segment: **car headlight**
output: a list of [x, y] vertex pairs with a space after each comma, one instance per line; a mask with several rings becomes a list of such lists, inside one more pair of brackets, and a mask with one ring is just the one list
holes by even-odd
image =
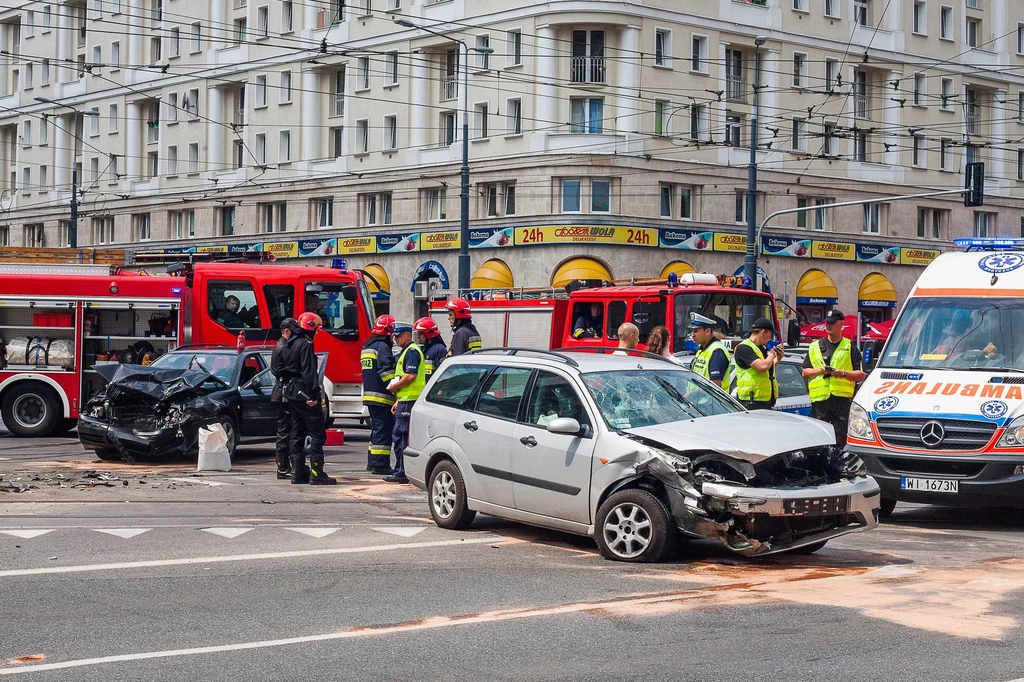
[[858, 440], [871, 441], [875, 440], [871, 425], [869, 416], [865, 409], [856, 403], [853, 403], [850, 410], [848, 424], [848, 435]]
[[1006, 429], [996, 446], [1002, 448], [1015, 448], [1024, 447], [1024, 416], [1015, 419]]

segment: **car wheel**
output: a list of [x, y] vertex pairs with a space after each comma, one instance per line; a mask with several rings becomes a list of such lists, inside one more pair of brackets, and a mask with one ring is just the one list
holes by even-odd
[[643, 489], [625, 489], [612, 494], [598, 509], [596, 527], [596, 541], [603, 556], [608, 559], [629, 562], [658, 562], [672, 549], [676, 535], [667, 507], [654, 495]]
[[445, 460], [436, 466], [431, 475], [428, 488], [430, 511], [435, 522], [439, 527], [456, 530], [469, 528], [477, 512], [468, 508], [464, 480], [458, 467], [451, 460]]
[[892, 514], [898, 502], [894, 499], [882, 498], [880, 506], [879, 515], [882, 518], [889, 518]]
[[95, 455], [101, 460], [108, 461], [116, 461], [121, 459], [120, 455], [116, 450], [110, 449], [103, 449], [94, 451]]
[[826, 541], [820, 541], [815, 543], [791, 550], [789, 553], [795, 554], [808, 555], [812, 554], [825, 547], [827, 543], [827, 539]]
[[238, 443], [239, 436], [233, 420], [229, 415], [221, 415], [220, 422], [224, 430], [227, 437], [227, 446], [230, 458], [233, 460]]
[[11, 433], [17, 436], [47, 436], [52, 434], [62, 419], [60, 399], [52, 389], [38, 382], [21, 382], [8, 390], [4, 395], [0, 410], [4, 424]]

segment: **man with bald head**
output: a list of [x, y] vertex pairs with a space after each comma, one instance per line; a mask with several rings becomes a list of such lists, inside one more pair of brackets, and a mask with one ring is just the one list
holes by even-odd
[[637, 326], [629, 322], [625, 322], [619, 326], [617, 333], [618, 335], [618, 349], [612, 353], [615, 355], [629, 355], [624, 351], [635, 349], [639, 342], [639, 330]]

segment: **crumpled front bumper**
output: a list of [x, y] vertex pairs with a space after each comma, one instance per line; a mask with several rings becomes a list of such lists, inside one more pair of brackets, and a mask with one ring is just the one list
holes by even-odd
[[116, 452], [125, 459], [167, 459], [181, 457], [188, 451], [189, 439], [179, 426], [167, 427], [154, 431], [138, 432], [126, 427], [113, 426], [103, 420], [83, 415], [79, 417], [78, 432], [81, 443], [85, 448], [93, 450], [104, 450]]
[[[880, 489], [876, 481], [869, 476], [861, 476], [834, 484], [793, 488], [754, 488], [720, 483], [706, 482], [700, 488], [704, 496], [723, 505], [737, 522], [745, 522], [748, 530], [766, 522], [778, 526], [791, 525], [791, 530], [769, 540], [758, 540], [747, 534], [733, 532], [719, 533], [719, 538], [732, 550], [744, 556], [758, 556], [795, 549], [851, 533], [872, 529], [878, 526], [877, 512], [880, 504]], [[801, 526], [810, 527], [819, 526], [813, 530], [800, 531]], [[835, 504], [844, 504], [838, 510]], [[844, 498], [845, 504], [836, 502]]]

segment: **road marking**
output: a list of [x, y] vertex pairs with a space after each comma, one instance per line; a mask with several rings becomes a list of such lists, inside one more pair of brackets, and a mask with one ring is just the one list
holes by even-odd
[[345, 554], [353, 554], [402, 549], [415, 549], [503, 542], [508, 541], [501, 536], [488, 534], [484, 537], [471, 537], [463, 539], [400, 544], [290, 551], [241, 555], [234, 555], [154, 560], [131, 562], [6, 570], [0, 571], [0, 578], [20, 576], [59, 574], [140, 568], [263, 560]]
[[28, 529], [24, 530], [14, 530], [0, 531], [2, 533], [24, 539], [31, 539], [52, 532], [56, 529]]
[[165, 480], [187, 483], [198, 483], [210, 486], [222, 486], [231, 485], [233, 484], [222, 482], [205, 480], [198, 478], [169, 478]]
[[387, 526], [385, 527], [374, 527], [373, 530], [387, 533], [403, 537], [410, 538], [426, 529], [422, 526], [417, 527], [409, 526]]
[[530, 609], [497, 611], [464, 617], [435, 617], [409, 623], [379, 627], [366, 627], [308, 636], [191, 648], [135, 653], [73, 660], [55, 663], [0, 668], [0, 675], [13, 675], [45, 670], [69, 669], [113, 663], [229, 652], [277, 647], [317, 642], [364, 638], [452, 627], [473, 624], [481, 624], [579, 613], [609, 607], [627, 605], [644, 605], [701, 598], [700, 590], [689, 594], [675, 593], [637, 596], [596, 602], [582, 602]]
[[99, 529], [93, 528], [94, 531], [123, 538], [124, 539], [129, 539], [151, 530], [150, 528], [115, 528]]
[[287, 527], [284, 529], [316, 538], [323, 538], [341, 529], [336, 527], [332, 528], [317, 527], [309, 528]]
[[213, 527], [199, 529], [206, 532], [226, 538], [231, 539], [236, 538], [252, 530], [252, 527], [241, 528], [235, 527]]

